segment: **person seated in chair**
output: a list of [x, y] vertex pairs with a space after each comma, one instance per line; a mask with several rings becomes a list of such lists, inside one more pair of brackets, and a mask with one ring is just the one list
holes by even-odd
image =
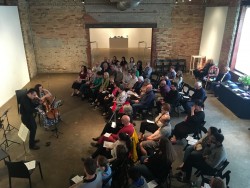
[[145, 78], [150, 78], [152, 71], [152, 67], [150, 66], [150, 62], [147, 62], [146, 66], [143, 71], [142, 76]]
[[146, 130], [147, 131], [153, 133], [159, 129], [159, 127], [161, 127], [167, 123], [171, 122], [170, 121], [170, 117], [169, 113], [170, 109], [170, 105], [166, 103], [164, 104], [163, 104], [161, 108], [161, 112], [155, 119], [154, 123], [149, 122], [145, 121], [141, 122], [140, 130], [139, 139], [143, 138], [143, 136]]
[[128, 173], [130, 184], [128, 188], [148, 188], [147, 182], [146, 181], [139, 171], [139, 170], [134, 167], [131, 167], [128, 171]]
[[199, 156], [197, 155], [202, 155], [203, 152], [210, 143], [209, 142], [211, 138], [210, 137], [217, 133], [221, 133], [221, 132], [220, 128], [219, 130], [215, 127], [210, 127], [205, 135], [199, 140], [197, 142], [195, 145], [191, 145], [187, 146], [184, 153], [183, 162], [177, 169], [178, 170], [182, 169], [183, 166], [189, 156], [190, 155], [194, 155]]
[[181, 103], [184, 109], [184, 113], [189, 113], [191, 108], [193, 105], [195, 100], [199, 100], [204, 101], [205, 97], [206, 97], [206, 93], [204, 89], [202, 87], [202, 83], [199, 81], [195, 83], [194, 88], [194, 92], [190, 99], [188, 100], [181, 100]]
[[176, 75], [175, 67], [173, 66], [171, 66], [168, 74], [167, 75], [170, 81], [173, 81], [175, 79]]
[[91, 158], [87, 158], [84, 162], [84, 171], [86, 175], [86, 177], [84, 178], [82, 183], [79, 183], [79, 187], [78, 185], [77, 188], [94, 188], [92, 187], [98, 188], [102, 188], [102, 177], [101, 172], [98, 172], [96, 173], [97, 168], [97, 164], [95, 160]]
[[227, 66], [222, 66], [222, 68], [220, 68], [220, 71], [218, 76], [217, 76], [215, 81], [211, 83], [211, 88], [215, 95], [216, 96], [217, 96], [218, 90], [220, 86], [220, 83], [225, 82], [231, 80], [231, 75], [229, 71], [230, 71], [230, 68]]
[[[170, 90], [166, 95], [165, 98], [161, 99], [162, 100], [157, 101], [157, 104], [156, 102], [158, 112], [162, 111], [161, 110], [161, 106], [165, 103], [167, 103], [171, 105], [171, 110], [175, 110], [175, 106], [178, 101], [180, 97], [179, 93], [177, 89], [177, 85], [174, 81], [171, 85]], [[171, 114], [171, 111], [170, 112]]]
[[185, 120], [180, 123], [176, 124], [172, 133], [173, 135], [171, 139], [172, 144], [173, 143], [176, 143], [176, 140], [179, 139], [185, 138], [188, 134], [193, 133], [199, 129], [199, 127], [204, 120], [205, 119], [205, 115], [203, 107], [203, 102], [200, 100], [196, 100], [191, 108], [191, 111], [185, 119]]
[[199, 69], [195, 69], [193, 72], [194, 75], [196, 79], [200, 80], [204, 79], [202, 78], [207, 75], [210, 68], [210, 67], [214, 65], [214, 63], [212, 59], [208, 59], [206, 63], [203, 67], [204, 68]]
[[176, 153], [171, 143], [168, 138], [164, 137], [160, 139], [159, 144], [154, 153], [152, 156], [148, 156], [144, 157], [141, 158], [141, 164], [136, 165], [135, 168], [139, 170], [143, 177], [145, 177], [147, 181], [155, 180], [161, 181], [161, 182], [165, 180], [171, 169], [172, 162], [174, 161], [176, 157]]
[[140, 90], [143, 84], [144, 80], [144, 79], [141, 75], [140, 77], [139, 75], [138, 80], [131, 89], [131, 91], [132, 91], [138, 94], [139, 95], [140, 94]]
[[175, 79], [171, 82], [173, 82], [177, 83], [177, 88], [178, 90], [181, 89], [181, 85], [183, 81], [183, 75], [182, 71], [177, 71]]
[[170, 89], [170, 88], [167, 84], [165, 80], [162, 80], [159, 85], [159, 87], [157, 91], [156, 96], [157, 101], [160, 101], [158, 100], [166, 98], [166, 95], [169, 93]]
[[178, 177], [178, 180], [185, 183], [190, 182], [191, 177], [192, 173], [192, 169], [193, 167], [199, 170], [203, 173], [207, 175], [214, 175], [214, 174], [218, 168], [220, 168], [222, 164], [227, 158], [226, 154], [225, 149], [223, 146], [224, 137], [223, 134], [217, 133], [212, 136], [211, 137], [210, 144], [211, 142], [209, 149], [205, 152], [204, 150], [203, 155], [202, 155], [198, 157], [196, 156], [190, 155], [187, 159], [182, 168], [182, 171], [186, 173], [186, 176], [183, 176], [183, 173], [179, 173], [177, 179]]
[[151, 104], [155, 97], [155, 95], [152, 89], [152, 85], [150, 84], [151, 85], [147, 85], [146, 89], [146, 93], [138, 100], [135, 100], [132, 105], [133, 111], [133, 118], [136, 118], [136, 111], [137, 113], [139, 109], [140, 110], [147, 109]]
[[121, 119], [122, 124], [124, 125], [116, 134], [112, 134], [108, 137], [105, 137], [105, 134], [101, 136], [100, 137], [97, 142], [98, 143], [93, 143], [92, 141], [91, 145], [94, 147], [97, 147], [103, 144], [104, 141], [114, 142], [119, 139], [118, 138], [119, 133], [124, 132], [122, 133], [126, 133], [131, 137], [134, 131], [134, 126], [131, 122], [130, 124], [130, 117], [127, 115], [123, 115]]
[[141, 155], [148, 155], [148, 153], [152, 154], [152, 150], [157, 147], [161, 138], [169, 138], [171, 136], [171, 132], [172, 130], [170, 122], [167, 122], [164, 124], [156, 130], [153, 134], [147, 135], [145, 136], [144, 134], [141, 140], [143, 140], [139, 145], [140, 147]]

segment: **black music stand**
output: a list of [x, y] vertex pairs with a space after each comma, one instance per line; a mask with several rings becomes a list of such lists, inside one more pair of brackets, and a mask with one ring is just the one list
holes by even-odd
[[[4, 140], [0, 145], [0, 146], [4, 145], [5, 146], [5, 150], [13, 144], [21, 144], [19, 143], [14, 141], [7, 138], [7, 134], [5, 133], [12, 131], [14, 129], [19, 130], [13, 126], [9, 123], [8, 115], [7, 114], [10, 108], [8, 109], [4, 112], [0, 118], [0, 126], [3, 130], [3, 134]], [[5, 128], [3, 123], [5, 119], [6, 117], [7, 123], [7, 124], [6, 128]]]

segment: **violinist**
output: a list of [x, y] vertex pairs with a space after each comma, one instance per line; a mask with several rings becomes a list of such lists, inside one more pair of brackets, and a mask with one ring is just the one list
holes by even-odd
[[39, 148], [40, 147], [35, 144], [39, 142], [39, 140], [35, 140], [37, 126], [33, 113], [35, 113], [42, 110], [39, 109], [34, 107], [33, 101], [37, 96], [36, 90], [32, 88], [27, 91], [27, 94], [22, 97], [20, 101], [20, 110], [22, 123], [28, 128], [30, 132], [29, 139], [29, 148], [33, 150], [38, 150]]

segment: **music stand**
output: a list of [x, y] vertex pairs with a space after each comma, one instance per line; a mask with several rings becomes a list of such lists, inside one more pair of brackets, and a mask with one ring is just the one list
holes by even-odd
[[[5, 150], [13, 144], [21, 144], [17, 142], [9, 139], [8, 140], [6, 132], [9, 132], [14, 129], [18, 130], [18, 129], [11, 125], [9, 122], [7, 114], [10, 108], [8, 109], [4, 112], [0, 118], [0, 128], [4, 129], [3, 130], [3, 134], [4, 140], [0, 145], [0, 146], [4, 145], [5, 146]], [[3, 123], [5, 118], [7, 119], [7, 123], [8, 123], [6, 127], [7, 128], [5, 128]]]
[[18, 132], [18, 129], [10, 124], [9, 121], [8, 117], [8, 113], [10, 109], [9, 107], [5, 112], [4, 110], [4, 112], [0, 118], [1, 120], [3, 117], [3, 121], [6, 117], [7, 122], [7, 126], [5, 130], [6, 131], [13, 131], [11, 130], [16, 129]]
[[29, 133], [29, 129], [22, 123], [21, 122], [20, 128], [18, 134], [19, 138], [23, 141], [24, 153], [25, 159], [26, 161], [26, 158], [28, 155], [25, 145], [25, 143], [27, 136]]

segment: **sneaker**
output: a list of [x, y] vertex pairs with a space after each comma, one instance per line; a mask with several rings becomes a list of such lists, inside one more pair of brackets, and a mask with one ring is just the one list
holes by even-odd
[[94, 106], [96, 104], [93, 102], [89, 105]]
[[98, 141], [100, 137], [95, 137], [97, 138], [92, 138], [93, 141]]
[[41, 142], [39, 141], [41, 140], [37, 139], [33, 141], [36, 143]]

